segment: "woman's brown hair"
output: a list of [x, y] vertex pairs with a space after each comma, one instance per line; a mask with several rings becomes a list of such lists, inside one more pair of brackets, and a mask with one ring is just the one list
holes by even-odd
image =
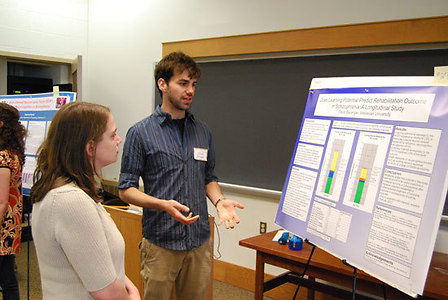
[[37, 166], [34, 175], [34, 183], [30, 191], [31, 197], [34, 203], [41, 201], [49, 191], [62, 183], [74, 183], [96, 201], [100, 201], [95, 176], [101, 176], [95, 172], [94, 158], [92, 161], [87, 154], [86, 146], [89, 141], [94, 141], [95, 147], [106, 129], [107, 123], [110, 113], [110, 109], [102, 105], [85, 102], [73, 102], [63, 106], [55, 115], [52, 121], [46, 138], [38, 150]]
[[8, 104], [4, 103], [0, 103], [0, 145], [0, 150], [9, 150], [14, 152], [18, 155], [21, 166], [23, 166], [25, 159], [25, 152], [24, 154], [25, 142], [26, 130], [24, 126], [19, 122], [20, 114], [18, 110], [14, 107]]

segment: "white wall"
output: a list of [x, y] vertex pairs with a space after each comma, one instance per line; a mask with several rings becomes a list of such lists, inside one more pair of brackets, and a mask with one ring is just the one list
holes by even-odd
[[[28, 54], [35, 55], [68, 59], [75, 60], [78, 55], [87, 56], [88, 16], [88, 0], [0, 0], [0, 51]], [[52, 69], [49, 76], [57, 83], [67, 83], [70, 73], [68, 66], [60, 66]], [[0, 89], [6, 94], [6, 84], [0, 81]], [[4, 72], [0, 74], [0, 79], [6, 80], [6, 67]]]
[[88, 0], [41, 0], [37, 1], [29, 0], [0, 0], [0, 50], [14, 52], [71, 59], [75, 59], [78, 54], [85, 55], [87, 50]]
[[[375, 0], [325, 0], [315, 1], [293, 0], [230, 0], [226, 1], [208, 0], [181, 1], [177, 0], [56, 0], [52, 1], [0, 0], [0, 50], [72, 58], [79, 54], [83, 55], [84, 68], [83, 81], [84, 100], [109, 105], [113, 111], [120, 134], [124, 137], [129, 126], [152, 112], [154, 88], [152, 73], [154, 63], [160, 59], [162, 42], [282, 30], [379, 21], [448, 15], [448, 2], [444, 0]], [[238, 240], [258, 234], [260, 220], [268, 223], [268, 231], [276, 228], [273, 223], [279, 200], [232, 192], [227, 192], [226, 196], [241, 202], [247, 207], [240, 214], [242, 221], [236, 230], [228, 231], [220, 228], [222, 260], [251, 268], [255, 265], [255, 252], [238, 246]], [[436, 250], [448, 252], [448, 230], [446, 226], [439, 233]], [[117, 180], [119, 172], [119, 163], [104, 169], [105, 179]], [[210, 206], [210, 212], [214, 214], [214, 208]], [[276, 273], [274, 269], [267, 270]]]

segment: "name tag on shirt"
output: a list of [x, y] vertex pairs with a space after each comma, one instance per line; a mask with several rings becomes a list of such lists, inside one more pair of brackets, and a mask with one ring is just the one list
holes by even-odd
[[200, 148], [196, 148], [195, 146], [194, 151], [194, 159], [196, 160], [203, 161], [207, 161], [208, 149]]

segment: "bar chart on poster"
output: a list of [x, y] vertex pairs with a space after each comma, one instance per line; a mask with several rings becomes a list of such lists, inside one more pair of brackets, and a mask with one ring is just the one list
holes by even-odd
[[420, 77], [362, 77], [316, 78], [312, 80], [302, 120], [287, 175], [275, 222], [284, 228], [308, 240], [314, 244], [388, 284], [412, 296], [422, 294], [441, 218], [448, 186], [447, 180], [448, 160], [443, 150], [448, 148], [448, 85], [436, 84], [433, 76]]

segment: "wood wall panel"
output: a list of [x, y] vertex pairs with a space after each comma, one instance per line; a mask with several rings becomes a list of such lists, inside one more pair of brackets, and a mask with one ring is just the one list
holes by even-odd
[[331, 51], [356, 48], [397, 47], [425, 45], [437, 46], [437, 44], [448, 42], [448, 15], [439, 17], [425, 18], [344, 25], [271, 32], [210, 38], [162, 43], [162, 51], [163, 55], [180, 50], [195, 58], [207, 58], [246, 55], [254, 55], [277, 54], [292, 52], [327, 50]]

